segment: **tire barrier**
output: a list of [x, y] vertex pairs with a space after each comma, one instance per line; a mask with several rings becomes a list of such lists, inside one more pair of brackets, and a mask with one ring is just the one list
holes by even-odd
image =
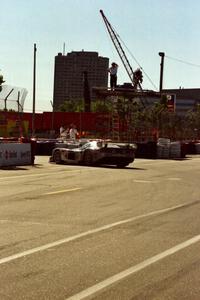
[[164, 138], [159, 138], [157, 144], [157, 158], [166, 159], [168, 159], [170, 156], [170, 139]]
[[155, 142], [137, 143], [136, 158], [143, 158], [154, 159], [158, 158], [163, 159], [176, 159], [183, 158], [186, 156], [187, 152], [186, 146], [185, 144], [178, 141], [176, 142], [170, 142], [170, 139], [160, 138], [157, 143]]
[[181, 158], [181, 143], [177, 141], [178, 142], [171, 142], [170, 145], [170, 158], [172, 158], [176, 159]]
[[136, 154], [136, 158], [144, 158], [153, 159], [157, 158], [157, 146], [156, 142], [149, 142], [145, 143], [136, 143], [137, 145]]
[[193, 154], [191, 155], [196, 154], [200, 154], [200, 142], [196, 142], [192, 141], [194, 142], [185, 142], [184, 145], [186, 153], [187, 154]]
[[[180, 141], [175, 142], [171, 142], [169, 139], [161, 138], [156, 142], [151, 141], [144, 143], [146, 142], [137, 143], [136, 158], [141, 158], [154, 159], [158, 158], [163, 159], [173, 159], [184, 158], [188, 154], [200, 154], [200, 143], [186, 142], [181, 143]], [[52, 150], [56, 147], [73, 148], [75, 147], [75, 143], [71, 141], [65, 142], [60, 141], [56, 140], [37, 140], [35, 148], [35, 155], [47, 155], [51, 156]], [[77, 143], [77, 146], [81, 143]]]
[[200, 143], [195, 143], [195, 146], [196, 154], [200, 154]]
[[56, 141], [48, 140], [39, 140], [41, 141], [36, 141], [36, 150], [35, 154], [38, 155], [49, 155], [49, 157], [52, 153], [52, 151], [55, 147]]

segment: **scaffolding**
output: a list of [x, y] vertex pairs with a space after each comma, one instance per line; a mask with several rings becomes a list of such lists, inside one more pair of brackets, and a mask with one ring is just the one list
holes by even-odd
[[111, 136], [113, 141], [119, 141], [120, 139], [120, 119], [118, 111], [118, 97], [116, 96], [111, 96], [112, 109], [111, 114]]

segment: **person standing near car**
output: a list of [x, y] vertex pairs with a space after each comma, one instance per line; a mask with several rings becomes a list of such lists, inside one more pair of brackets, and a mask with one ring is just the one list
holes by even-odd
[[76, 140], [78, 135], [78, 131], [75, 124], [71, 124], [71, 129], [70, 127], [69, 133], [70, 139], [75, 140]]
[[61, 125], [60, 130], [60, 138], [62, 133], [65, 129], [64, 127], [65, 126]]
[[66, 126], [61, 126], [60, 129], [60, 138], [65, 139], [69, 138], [69, 128], [64, 127]]

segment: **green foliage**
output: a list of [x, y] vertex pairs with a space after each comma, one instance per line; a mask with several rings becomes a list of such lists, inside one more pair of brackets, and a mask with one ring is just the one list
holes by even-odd
[[2, 85], [5, 81], [3, 79], [3, 75], [0, 75], [0, 93], [2, 90]]
[[[163, 137], [167, 137], [173, 139], [178, 139], [193, 138], [200, 134], [200, 105], [196, 106], [195, 110], [188, 112], [188, 114], [184, 116], [180, 116], [173, 112], [168, 112], [167, 101], [167, 97], [163, 96], [161, 100], [149, 107], [144, 108], [140, 102], [129, 100], [123, 98], [119, 98], [117, 104], [117, 110], [120, 117], [122, 123], [126, 124], [127, 123], [129, 127], [128, 131], [136, 132], [137, 130], [147, 132], [153, 128], [155, 128], [159, 131], [159, 135]], [[113, 110], [113, 105], [111, 101], [104, 99], [106, 100], [97, 100], [91, 102], [91, 112], [99, 112], [111, 114]], [[78, 101], [71, 101], [73, 100], [66, 101], [60, 106], [59, 110], [66, 112], [84, 112], [84, 102], [82, 99]]]
[[166, 108], [167, 108], [167, 104], [168, 98], [167, 100], [167, 95], [162, 95], [161, 97], [160, 104], [164, 106]]
[[106, 101], [97, 100], [96, 101], [92, 101], [91, 104], [91, 111], [94, 112], [102, 112], [107, 113], [111, 112], [112, 108], [112, 107], [111, 103], [105, 100]]
[[199, 105], [198, 103], [193, 111], [189, 111], [185, 118], [185, 119], [187, 125], [186, 126], [191, 129], [192, 133], [192, 135], [196, 135], [197, 132], [200, 132], [200, 104]]
[[[81, 98], [80, 100], [69, 100], [65, 101], [62, 105], [59, 106], [58, 111], [67, 112], [83, 112], [84, 110], [84, 102]], [[111, 112], [112, 108], [110, 103], [106, 101], [97, 100], [91, 102], [91, 112]]]
[[72, 101], [74, 100], [68, 100], [63, 103], [63, 104], [59, 106], [58, 111], [67, 112], [79, 112], [83, 111], [83, 101], [81, 100]]

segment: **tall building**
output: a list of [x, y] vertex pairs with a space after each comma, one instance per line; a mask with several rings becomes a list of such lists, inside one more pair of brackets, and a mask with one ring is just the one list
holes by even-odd
[[[79, 52], [73, 51], [65, 55], [59, 53], [55, 58], [54, 81], [54, 86], [53, 101], [54, 109], [56, 109], [67, 100], [76, 100], [83, 99], [84, 92], [83, 77], [84, 72], [87, 72], [88, 80], [90, 88], [98, 86], [99, 87], [108, 87], [108, 73], [109, 59], [105, 57], [98, 56], [98, 52], [81, 51]], [[91, 98], [94, 99], [94, 95], [91, 94]]]

